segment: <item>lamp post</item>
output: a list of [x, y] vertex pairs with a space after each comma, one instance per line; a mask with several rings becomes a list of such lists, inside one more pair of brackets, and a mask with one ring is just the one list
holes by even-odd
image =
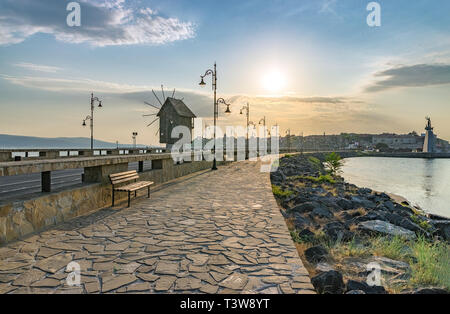
[[133, 144], [133, 148], [136, 149], [136, 139], [138, 135], [138, 134], [137, 132], [133, 132], [132, 134]]
[[248, 148], [249, 142], [249, 127], [250, 123], [249, 119], [250, 113], [250, 106], [248, 102], [247, 101], [247, 105], [242, 107], [240, 111], [241, 116], [242, 115], [244, 109], [246, 112], [246, 128], [247, 126], [246, 133], [246, 159], [248, 159], [248, 154], [249, 146]]
[[288, 140], [288, 152], [291, 152], [291, 131], [289, 128], [286, 132]]
[[213, 76], [212, 77], [212, 88], [214, 92], [214, 139], [213, 154], [214, 156], [212, 170], [217, 170], [216, 157], [216, 128], [217, 124], [218, 112], [219, 103], [225, 104], [227, 107], [225, 113], [231, 113], [230, 109], [229, 108], [230, 104], [227, 104], [225, 100], [223, 98], [217, 99], [217, 67], [215, 62], [214, 65], [214, 70], [208, 69], [205, 73], [205, 74], [200, 76], [202, 81], [198, 84], [201, 86], [205, 86], [204, 78], [209, 75]]
[[91, 107], [91, 113], [90, 117], [89, 114], [83, 121], [82, 126], [86, 127], [86, 120], [90, 120], [91, 140], [91, 150], [93, 150], [93, 145], [94, 139], [93, 140], [94, 121], [94, 108], [95, 102], [98, 102], [98, 107], [101, 108], [102, 108], [102, 102], [98, 97], [94, 97], [93, 93], [91, 93], [90, 105]]
[[265, 116], [259, 121], [259, 125], [263, 124], [264, 128], [264, 139], [266, 136], [266, 118]]

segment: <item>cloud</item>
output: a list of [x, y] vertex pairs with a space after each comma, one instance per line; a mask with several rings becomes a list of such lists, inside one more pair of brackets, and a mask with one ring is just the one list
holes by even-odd
[[[345, 96], [330, 97], [326, 96], [298, 97], [291, 96], [279, 97], [266, 97], [246, 95], [222, 95], [231, 105], [231, 115], [225, 115], [223, 105], [220, 110], [218, 126], [245, 125], [245, 116], [240, 114], [240, 110], [248, 101], [251, 107], [250, 120], [256, 123], [265, 116], [269, 127], [278, 123], [283, 129], [290, 128], [296, 132], [303, 131], [310, 134], [354, 132], [386, 131], [386, 125], [392, 125], [394, 119], [385, 114], [383, 109], [378, 106], [355, 97]], [[116, 111], [117, 115], [134, 112], [140, 116], [144, 113], [156, 113], [157, 109], [145, 105], [144, 101], [159, 106], [158, 101], [150, 90], [154, 89], [160, 99], [162, 99], [160, 87], [141, 85], [124, 84], [80, 78], [76, 79], [54, 78], [31, 76], [17, 77], [2, 75], [1, 78], [13, 84], [35, 89], [64, 93], [69, 93], [75, 97], [81, 94], [89, 94], [92, 90], [107, 103], [116, 103], [124, 112]], [[213, 102], [211, 93], [203, 93], [193, 90], [177, 88], [175, 97], [184, 101], [198, 117], [203, 118], [205, 123], [212, 125], [213, 109]], [[165, 88], [166, 97], [172, 95], [173, 89]]]
[[15, 66], [27, 69], [28, 70], [43, 72], [50, 73], [55, 73], [63, 69], [58, 67], [53, 66], [41, 65], [31, 63], [23, 62], [19, 62], [21, 63], [12, 64]]
[[403, 65], [379, 72], [375, 74], [375, 78], [380, 78], [382, 79], [374, 82], [365, 89], [366, 92], [377, 92], [400, 87], [420, 87], [450, 84], [450, 64], [416, 64], [418, 65], [404, 66]]
[[69, 27], [66, 22], [66, 18], [69, 13], [66, 9], [67, 2], [59, 0], [3, 0], [0, 4], [0, 45], [18, 44], [31, 36], [38, 33], [52, 34], [59, 41], [74, 43], [87, 43], [93, 46], [106, 46], [144, 44], [159, 45], [195, 37], [195, 25], [190, 22], [183, 22], [173, 17], [165, 17], [148, 7], [136, 8], [133, 3], [122, 0], [109, 1], [103, 0], [79, 0], [81, 8], [81, 27]]
[[324, 1], [323, 1], [320, 8], [319, 13], [330, 13], [336, 15], [335, 7], [337, 2], [337, 0], [326, 0]]

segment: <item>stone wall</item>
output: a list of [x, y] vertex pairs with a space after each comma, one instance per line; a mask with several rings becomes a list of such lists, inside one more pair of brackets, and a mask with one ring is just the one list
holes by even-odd
[[[101, 183], [92, 183], [58, 192], [44, 194], [34, 199], [14, 202], [8, 204], [0, 205], [0, 245], [21, 238], [25, 236], [42, 230], [47, 227], [52, 226], [79, 216], [102, 209], [111, 205], [111, 200], [112, 190], [110, 185], [107, 180], [108, 171], [103, 170], [99, 171], [104, 177], [95, 176], [95, 180]], [[171, 159], [162, 159], [156, 169], [140, 173], [141, 180], [153, 181], [157, 185], [192, 173], [210, 168], [213, 163], [207, 161], [184, 163], [176, 166]], [[116, 193], [116, 204], [126, 199], [126, 193]], [[124, 170], [123, 163], [117, 168], [110, 168], [110, 170]]]

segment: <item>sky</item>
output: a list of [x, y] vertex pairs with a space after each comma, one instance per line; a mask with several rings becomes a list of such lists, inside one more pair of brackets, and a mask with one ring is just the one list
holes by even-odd
[[90, 112], [90, 92], [103, 100], [103, 108], [95, 108], [95, 138], [113, 142], [132, 143], [132, 132], [138, 132], [138, 143], [158, 145], [158, 123], [146, 127], [154, 119], [142, 116], [158, 111], [143, 102], [159, 105], [151, 90], [155, 90], [160, 99], [162, 83], [167, 97], [176, 88], [175, 97], [182, 98], [197, 116], [204, 119], [205, 124], [212, 124], [213, 109], [211, 77], [205, 78], [207, 86], [199, 87], [200, 76], [217, 62], [218, 95], [231, 103], [231, 115], [226, 116], [221, 106], [219, 125], [245, 125], [245, 116], [238, 114], [247, 101], [251, 107], [250, 120], [256, 123], [265, 116], [268, 126], [278, 124], [284, 134], [288, 128], [292, 134], [338, 134], [344, 132], [371, 133], [393, 132], [398, 133], [423, 132], [426, 116], [430, 116], [439, 137], [450, 140], [450, 0], [410, 0], [378, 1], [381, 11], [381, 26], [370, 27], [367, 22], [369, 0], [226, 0], [78, 0], [81, 9], [80, 26], [68, 27], [66, 7], [70, 0], [0, 0], [0, 133], [48, 137], [89, 137], [89, 128], [82, 128], [82, 121]]

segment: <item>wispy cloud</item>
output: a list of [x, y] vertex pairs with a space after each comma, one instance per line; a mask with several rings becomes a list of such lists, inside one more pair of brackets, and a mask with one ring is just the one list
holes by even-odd
[[62, 68], [58, 67], [45, 65], [41, 65], [30, 63], [25, 62], [22, 62], [13, 64], [15, 66], [27, 69], [28, 70], [43, 72], [50, 73], [55, 73], [62, 70]]
[[96, 46], [147, 44], [159, 45], [195, 37], [195, 25], [190, 22], [183, 22], [174, 17], [166, 17], [147, 7], [136, 8], [136, 6], [123, 0], [108, 1], [104, 0], [79, 0], [82, 12], [80, 27], [70, 27], [66, 25], [66, 17], [68, 13], [65, 6], [68, 2], [57, 0], [3, 0], [0, 4], [0, 45], [16, 44], [37, 33], [44, 33], [53, 35], [57, 40], [72, 43], [86, 43]]
[[394, 88], [405, 87], [420, 87], [450, 84], [450, 64], [416, 64], [418, 65], [407, 66], [401, 65], [379, 72], [374, 75], [375, 79], [381, 79], [374, 82], [365, 89], [366, 92], [378, 92]]
[[336, 15], [335, 7], [337, 2], [337, 0], [324, 0], [321, 5], [319, 12], [322, 13], [331, 13]]

